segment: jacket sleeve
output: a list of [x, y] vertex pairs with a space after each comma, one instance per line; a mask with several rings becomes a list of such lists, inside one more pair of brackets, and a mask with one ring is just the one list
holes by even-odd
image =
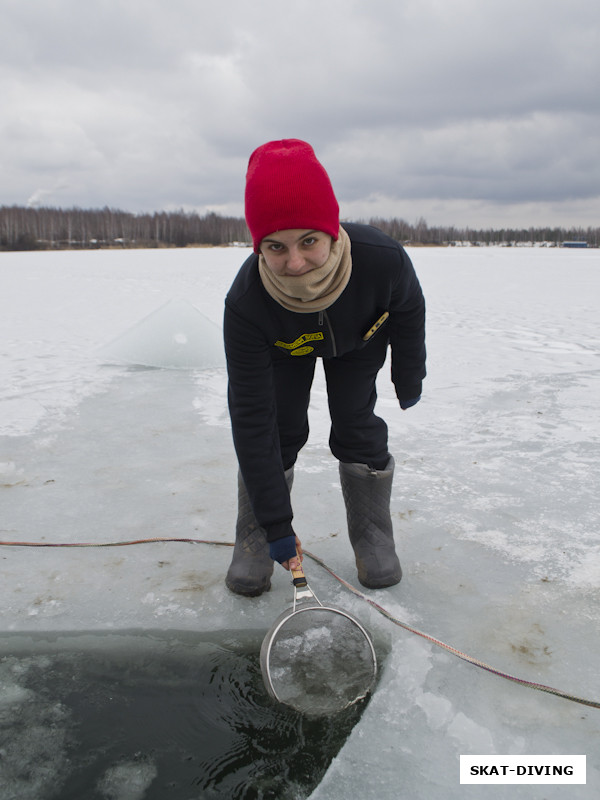
[[410, 259], [403, 249], [399, 247], [400, 263], [393, 284], [390, 308], [390, 338], [392, 357], [392, 378], [398, 399], [407, 401], [419, 397], [422, 392], [422, 382], [426, 374], [425, 363], [426, 359], [425, 336], [425, 302], [421, 287]]
[[224, 336], [228, 375], [228, 400], [234, 444], [241, 472], [257, 521], [266, 531], [268, 541], [273, 541], [293, 534], [291, 523], [293, 515], [281, 457], [276, 410], [272, 362], [269, 344], [260, 330], [241, 315], [230, 301], [226, 300], [224, 318]]

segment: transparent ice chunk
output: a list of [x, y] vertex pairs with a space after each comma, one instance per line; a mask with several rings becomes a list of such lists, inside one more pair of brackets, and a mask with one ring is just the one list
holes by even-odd
[[147, 316], [110, 342], [99, 349], [98, 354], [109, 362], [150, 367], [180, 369], [204, 369], [217, 368], [224, 365], [224, 355], [221, 329], [204, 315], [188, 301], [181, 299], [173, 299]]

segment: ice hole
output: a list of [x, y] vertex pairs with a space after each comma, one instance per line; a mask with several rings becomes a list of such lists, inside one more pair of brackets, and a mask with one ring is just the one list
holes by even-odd
[[271, 700], [264, 689], [260, 672], [259, 649], [264, 632], [243, 631], [224, 634], [196, 634], [188, 632], [127, 632], [117, 633], [8, 634], [0, 635], [0, 796], [5, 800], [82, 800], [188, 800], [192, 797], [228, 798], [308, 798], [361, 715], [364, 703], [327, 719], [312, 720]]

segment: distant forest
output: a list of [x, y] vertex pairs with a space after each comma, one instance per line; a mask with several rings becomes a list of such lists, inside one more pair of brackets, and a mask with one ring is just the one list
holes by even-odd
[[[106, 207], [102, 209], [59, 208], [0, 206], [0, 250], [75, 249], [88, 249], [114, 247], [137, 248], [238, 245], [250, 243], [251, 239], [243, 218], [223, 216], [215, 213], [200, 214], [182, 211], [146, 213], [136, 214]], [[534, 243], [550, 246], [562, 246], [564, 242], [584, 242], [589, 247], [599, 247], [600, 228], [559, 228], [493, 229], [481, 230], [448, 226], [429, 226], [422, 218], [413, 225], [401, 219], [372, 218], [368, 220], [356, 220], [376, 226], [403, 244], [418, 246], [446, 246], [454, 244], [521, 246]]]

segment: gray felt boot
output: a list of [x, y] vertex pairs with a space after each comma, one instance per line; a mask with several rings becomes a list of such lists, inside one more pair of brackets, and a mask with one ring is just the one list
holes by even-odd
[[[236, 527], [236, 538], [232, 560], [226, 576], [225, 582], [228, 588], [235, 593], [252, 597], [257, 596], [270, 589], [270, 580], [274, 567], [274, 563], [269, 554], [269, 547], [264, 529], [260, 527], [254, 515], [241, 473], [238, 472], [238, 513]], [[289, 491], [292, 487], [294, 468], [292, 467], [284, 473]]]
[[340, 462], [339, 467], [341, 483], [346, 508], [349, 536], [355, 555], [359, 581], [363, 586], [373, 589], [388, 587], [396, 584], [401, 580], [402, 572], [395, 550], [390, 512], [390, 501], [394, 469], [394, 460], [390, 455], [390, 459], [384, 470], [374, 470], [363, 464]]

